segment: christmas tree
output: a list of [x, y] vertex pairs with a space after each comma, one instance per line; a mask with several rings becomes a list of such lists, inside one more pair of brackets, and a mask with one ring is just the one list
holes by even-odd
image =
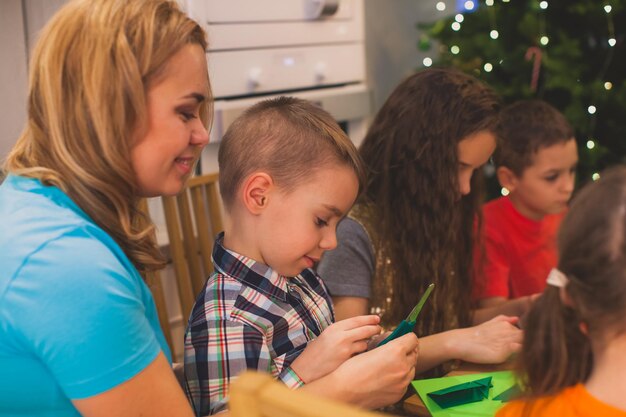
[[[624, 45], [626, 26], [626, 0], [557, 0], [547, 1], [525, 0], [460, 1], [459, 13], [429, 24], [420, 24], [419, 48], [434, 55], [424, 59], [424, 65], [454, 66], [483, 80], [500, 93], [505, 103], [527, 98], [540, 98], [550, 103], [563, 112], [576, 131], [580, 158], [578, 173], [579, 184], [598, 177], [598, 172], [610, 165], [626, 162], [626, 49]], [[446, 3], [438, 2], [436, 8], [443, 11], [446, 7]], [[491, 180], [492, 194], [495, 180]]]

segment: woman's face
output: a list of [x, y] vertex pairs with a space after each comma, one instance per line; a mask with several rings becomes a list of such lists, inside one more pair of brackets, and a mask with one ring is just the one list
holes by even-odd
[[189, 44], [172, 56], [165, 66], [164, 71], [147, 91], [147, 126], [141, 137], [137, 137], [131, 149], [131, 163], [136, 176], [140, 197], [152, 197], [162, 195], [174, 195], [180, 192], [186, 180], [190, 176], [203, 148], [208, 142], [208, 133], [199, 116], [201, 103], [209, 98], [208, 74], [205, 53], [199, 45]]
[[487, 162], [489, 158], [495, 149], [496, 145], [495, 135], [491, 132], [487, 131], [480, 131], [464, 138], [457, 144], [457, 153], [459, 166], [458, 171], [458, 176], [459, 192], [461, 196], [469, 194], [471, 190], [471, 179], [475, 170]]

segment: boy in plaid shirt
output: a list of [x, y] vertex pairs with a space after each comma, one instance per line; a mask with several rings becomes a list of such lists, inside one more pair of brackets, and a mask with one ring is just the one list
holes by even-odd
[[291, 388], [301, 387], [324, 396], [371, 408], [387, 405], [399, 400], [413, 376], [417, 355], [417, 339], [413, 333], [358, 356], [353, 355], [367, 350], [369, 340], [380, 333], [379, 318], [373, 315], [355, 317], [335, 324], [331, 300], [324, 284], [312, 269], [324, 252], [336, 246], [335, 228], [354, 203], [363, 180], [363, 169], [355, 147], [328, 113], [306, 101], [282, 97], [259, 103], [240, 116], [226, 132], [219, 149], [220, 190], [227, 213], [224, 232], [217, 237], [212, 258], [216, 270], [209, 278], [192, 311], [185, 337], [185, 375], [187, 392], [197, 415], [213, 414], [226, 409], [231, 379], [247, 369], [268, 372]]

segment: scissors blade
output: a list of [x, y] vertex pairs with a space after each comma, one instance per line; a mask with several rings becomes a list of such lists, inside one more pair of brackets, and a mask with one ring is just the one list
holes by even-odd
[[406, 321], [411, 322], [415, 322], [419, 314], [430, 294], [434, 288], [434, 283], [431, 283], [427, 288], [425, 292], [417, 304], [407, 317]]

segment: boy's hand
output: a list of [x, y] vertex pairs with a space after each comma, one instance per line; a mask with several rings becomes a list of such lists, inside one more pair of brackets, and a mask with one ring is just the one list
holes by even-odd
[[369, 339], [381, 332], [381, 328], [378, 324], [381, 319], [375, 315], [354, 317], [334, 323], [323, 331], [319, 337], [309, 342], [305, 349], [291, 365], [294, 372], [305, 382], [310, 382], [320, 378], [332, 372], [348, 359], [357, 354], [367, 350]]
[[348, 391], [344, 400], [368, 408], [376, 408], [394, 403], [400, 400], [406, 391], [408, 386], [415, 376], [415, 369], [419, 348], [418, 339], [414, 333], [410, 333], [391, 341], [382, 346], [352, 358], [339, 367], [332, 375], [336, 387], [343, 387]]
[[450, 332], [455, 336], [449, 338], [449, 347], [453, 351], [453, 357], [467, 362], [489, 364], [501, 363], [505, 361], [515, 352], [521, 348], [523, 333], [516, 325], [519, 319], [515, 317], [503, 316], [501, 315], [479, 325], [468, 328], [454, 330]]

